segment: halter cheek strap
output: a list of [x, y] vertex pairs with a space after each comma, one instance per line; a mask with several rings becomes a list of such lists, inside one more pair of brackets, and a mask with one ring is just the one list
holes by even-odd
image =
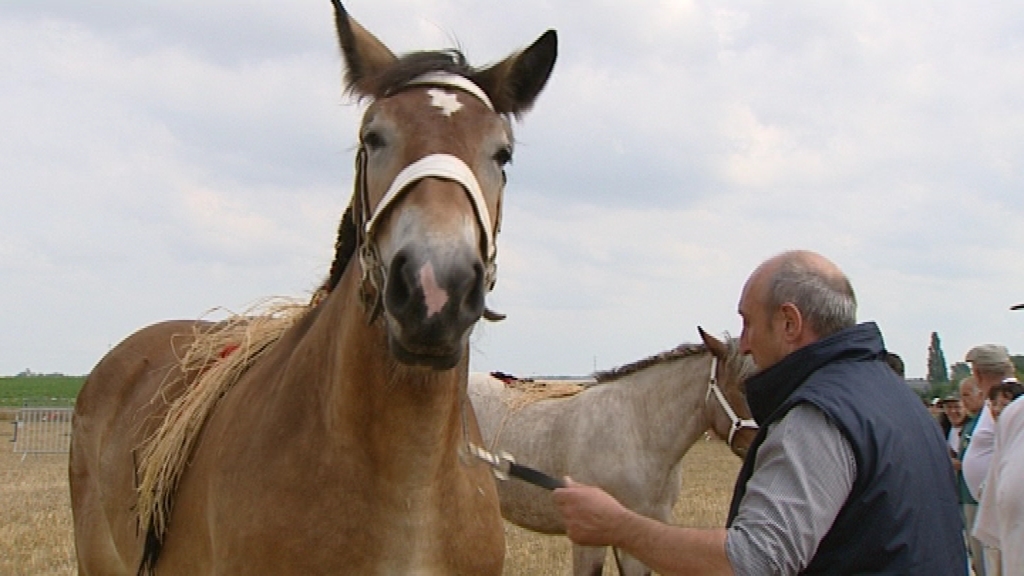
[[731, 421], [731, 425], [727, 441], [729, 447], [732, 448], [733, 440], [736, 432], [744, 428], [756, 430], [760, 427], [754, 419], [740, 419], [728, 401], [717, 383], [717, 376], [718, 358], [712, 354], [712, 366], [705, 401], [707, 403], [712, 392]]

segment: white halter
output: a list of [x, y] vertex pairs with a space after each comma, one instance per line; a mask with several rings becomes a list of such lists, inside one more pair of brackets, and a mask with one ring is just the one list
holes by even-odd
[[727, 442], [731, 449], [735, 433], [740, 429], [747, 428], [755, 430], [759, 429], [757, 422], [752, 419], [740, 419], [729, 403], [724, 394], [717, 383], [717, 376], [718, 358], [712, 354], [712, 364], [705, 401], [707, 403], [713, 393], [731, 421], [731, 425]]
[[477, 85], [470, 80], [462, 76], [445, 72], [435, 71], [420, 75], [405, 84], [405, 86], [422, 85], [429, 85], [442, 86], [460, 89], [474, 96], [486, 105], [490, 110], [495, 111], [491, 101], [484, 91]]

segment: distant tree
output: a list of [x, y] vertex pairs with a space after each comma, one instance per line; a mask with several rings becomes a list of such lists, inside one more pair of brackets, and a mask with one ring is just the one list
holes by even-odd
[[959, 382], [971, 375], [971, 367], [965, 362], [958, 362], [951, 365], [950, 378], [953, 381]]
[[927, 380], [931, 385], [941, 384], [949, 382], [949, 378], [945, 358], [941, 348], [941, 343], [937, 332], [932, 332], [931, 337], [931, 341], [928, 351], [928, 363]]
[[929, 394], [931, 398], [944, 398], [948, 396], [957, 394], [958, 392], [957, 388], [952, 382], [946, 382], [944, 383], [934, 384], [929, 389]]

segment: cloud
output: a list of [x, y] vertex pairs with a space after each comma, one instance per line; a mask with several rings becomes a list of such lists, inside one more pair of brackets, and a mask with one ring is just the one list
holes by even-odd
[[[1024, 64], [1024, 7], [1008, 2], [974, 5], [829, 3], [633, 2], [492, 4], [457, 0], [415, 0], [408, 2], [346, 3], [352, 15], [398, 52], [458, 45], [478, 64], [493, 63], [554, 27], [559, 33], [559, 60], [546, 91], [516, 129], [516, 159], [510, 170], [493, 307], [510, 315], [504, 323], [480, 325], [474, 337], [473, 368], [537, 374], [577, 374], [631, 361], [697, 338], [695, 326], [737, 333], [736, 301], [748, 271], [777, 251], [799, 247], [821, 251], [849, 272], [859, 296], [862, 318], [878, 320], [891, 347], [905, 357], [910, 375], [924, 375], [929, 334], [938, 331], [951, 362], [976, 343], [994, 341], [1021, 352], [1023, 314], [1007, 307], [1024, 300], [1021, 246]], [[193, 318], [218, 305], [238, 310], [266, 295], [306, 295], [327, 273], [338, 219], [351, 194], [353, 147], [361, 108], [341, 94], [341, 65], [329, 2], [306, 0], [285, 6], [275, 2], [83, 3], [43, 0], [0, 5], [0, 191], [0, 317], [5, 319], [0, 374], [24, 370], [86, 372], [111, 344], [144, 324], [169, 317]]]

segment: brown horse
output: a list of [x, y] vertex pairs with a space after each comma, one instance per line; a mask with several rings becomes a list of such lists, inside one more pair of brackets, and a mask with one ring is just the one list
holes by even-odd
[[[247, 360], [212, 396], [209, 410], [196, 416], [175, 408], [207, 385], [218, 364], [197, 369], [179, 359], [195, 350], [198, 336], [220, 327], [191, 321], [171, 321], [143, 328], [116, 346], [97, 365], [82, 388], [75, 411], [69, 474], [80, 575], [149, 572], [168, 574], [501, 574], [504, 554], [503, 526], [491, 470], [465, 457], [467, 441], [480, 442], [480, 432], [466, 396], [469, 332], [486, 311], [484, 298], [494, 281], [495, 236], [499, 228], [505, 174], [513, 143], [509, 119], [527, 110], [545, 85], [556, 59], [556, 35], [550, 30], [529, 47], [486, 69], [472, 69], [458, 51], [422, 52], [397, 57], [334, 1], [336, 26], [347, 73], [347, 90], [369, 102], [360, 128], [355, 191], [339, 231], [336, 259], [323, 293], [271, 340], [229, 353]], [[146, 465], [156, 451], [152, 438], [176, 437], [179, 467], [169, 472]], [[185, 421], [191, 422], [191, 437], [164, 433]]]

